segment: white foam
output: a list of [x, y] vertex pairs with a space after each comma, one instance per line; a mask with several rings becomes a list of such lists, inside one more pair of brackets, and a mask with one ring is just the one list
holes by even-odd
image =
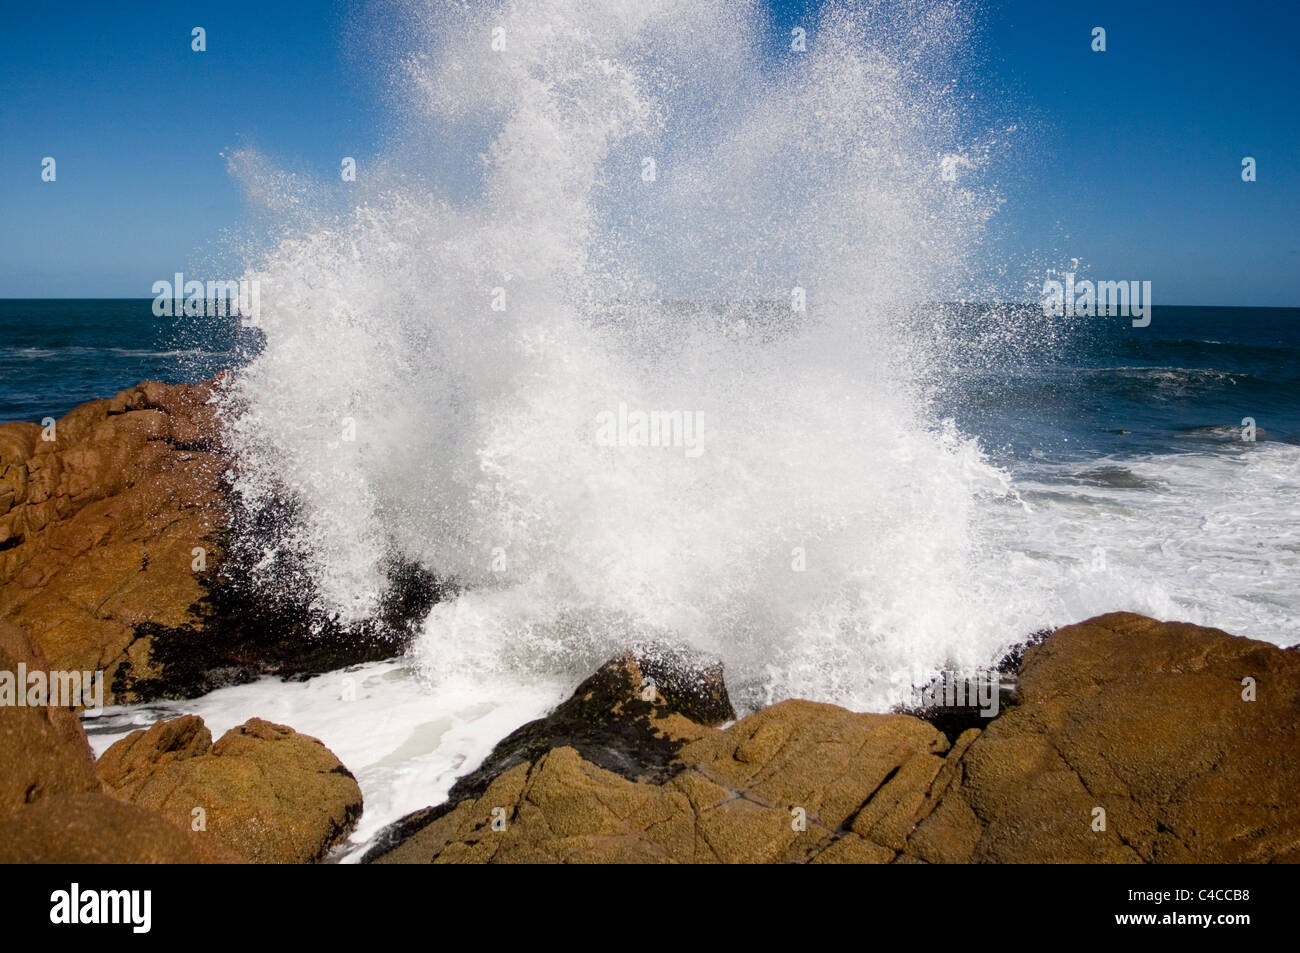
[[[1005, 642], [1044, 626], [1061, 625], [1119, 608], [1209, 625], [1284, 645], [1300, 640], [1300, 595], [1277, 580], [1296, 578], [1300, 554], [1300, 447], [1267, 443], [1244, 453], [1178, 454], [1098, 461], [1124, 467], [1148, 485], [1131, 488], [1063, 484], [1061, 479], [1079, 473], [1079, 465], [1045, 465], [1015, 484], [1032, 506], [1017, 505], [1014, 495], [987, 499], [973, 519], [992, 554], [963, 590], [983, 599], [1004, 598], [1009, 624]], [[436, 688], [403, 662], [374, 663], [296, 683], [267, 679], [189, 700], [110, 709], [89, 725], [96, 755], [130, 730], [185, 713], [200, 714], [216, 737], [253, 716], [284, 724], [322, 740], [357, 776], [366, 806], [358, 828], [335, 858], [355, 863], [382, 827], [412, 811], [443, 802], [455, 778], [475, 769], [500, 739], [566, 697], [596, 662], [573, 662], [582, 652], [595, 661], [605, 649], [603, 634], [613, 623], [544, 605], [528, 637], [503, 646], [493, 628], [508, 611], [493, 603], [525, 598], [518, 590], [477, 591], [435, 609], [428, 627], [458, 649], [448, 656], [490, 672], [437, 678]], [[816, 698], [838, 697], [868, 711], [906, 700], [920, 673], [907, 667], [916, 654], [891, 650], [891, 619], [856, 639], [844, 639], [829, 610], [824, 628], [813, 622], [780, 648], [786, 653], [737, 669], [756, 674], [759, 688], [748, 692], [750, 705], [777, 701], [787, 693]], [[953, 623], [955, 609], [943, 599], [935, 599], [936, 625]], [[952, 661], [976, 666], [990, 660], [975, 651], [949, 653]], [[749, 658], [743, 645], [727, 650], [730, 664]], [[728, 668], [728, 685], [745, 690], [734, 669]], [[828, 664], [844, 666], [846, 675], [828, 677]], [[429, 636], [419, 656], [429, 665]], [[863, 658], [879, 660], [874, 669], [863, 669]], [[877, 651], [859, 647], [874, 637]], [[776, 644], [755, 639], [758, 651]]]
[[[755, 6], [725, 2], [586, 4], [556, 0], [470, 12], [417, 10], [416, 47], [396, 75], [408, 99], [407, 133], [417, 144], [434, 129], [491, 142], [475, 185], [457, 191], [399, 177], [395, 160], [378, 159], [352, 212], [306, 215], [298, 200], [285, 238], [249, 277], [261, 281], [266, 351], [238, 378], [232, 442], [241, 459], [242, 489], [254, 501], [288, 490], [303, 503], [303, 521], [289, 541], [310, 562], [326, 607], [350, 618], [374, 612], [385, 557], [398, 551], [464, 586], [465, 595], [432, 611], [413, 657], [428, 679], [575, 676], [641, 636], [664, 637], [723, 655], [744, 704], [795, 694], [869, 707], [887, 698], [890, 671], [981, 659], [1006, 641], [1019, 614], [998, 589], [979, 580], [980, 541], [971, 534], [977, 499], [1005, 493], [1005, 478], [986, 464], [972, 442], [929, 415], [921, 383], [937, 342], [921, 303], [967, 281], [966, 260], [996, 199], [977, 184], [984, 146], [963, 132], [950, 57], [966, 38], [964, 21], [952, 4], [832, 8], [806, 51], [777, 71], [759, 53], [764, 28]], [[618, 406], [702, 415], [704, 452], [599, 445], [595, 420]], [[764, 312], [742, 303], [759, 297], [790, 301], [793, 287], [807, 290], [809, 311]], [[248, 158], [249, 194], [275, 193], [282, 178]], [[734, 302], [723, 314], [658, 302], [679, 295]], [[505, 28], [506, 52], [489, 51], [493, 27]], [[658, 178], [644, 182], [642, 157], [657, 157]], [[493, 287], [507, 293], [505, 313], [489, 309]], [[954, 182], [942, 158], [966, 155]]]
[[[1300, 594], [1291, 583], [1300, 568], [1300, 446], [1270, 442], [1197, 452], [1104, 458], [1087, 465], [1043, 464], [1024, 474], [1015, 484], [1023, 495], [1034, 502], [1033, 513], [1011, 512], [990, 521], [989, 532], [997, 547], [1016, 555], [1011, 577], [1041, 590], [1042, 621], [1059, 624], [1114, 610], [1134, 610], [1160, 618], [1188, 621], [1283, 645], [1300, 642]], [[1100, 466], [1122, 466], [1142, 482], [1134, 487], [1064, 485], [1061, 479]]]

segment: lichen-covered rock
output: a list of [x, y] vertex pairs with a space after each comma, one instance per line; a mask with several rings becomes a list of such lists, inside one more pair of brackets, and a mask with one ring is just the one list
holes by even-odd
[[108, 791], [120, 799], [153, 810], [185, 830], [202, 829], [248, 860], [267, 863], [304, 863], [317, 861], [352, 829], [362, 810], [362, 794], [354, 777], [320, 741], [283, 726], [255, 718], [223, 735], [214, 745], [209, 731], [198, 716], [184, 716], [133, 732], [107, 749], [95, 766]]

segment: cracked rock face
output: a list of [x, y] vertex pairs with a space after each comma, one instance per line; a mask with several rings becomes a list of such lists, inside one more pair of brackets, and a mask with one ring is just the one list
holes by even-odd
[[265, 863], [307, 863], [317, 861], [352, 829], [362, 810], [362, 794], [354, 777], [319, 740], [257, 718], [227, 732], [215, 744], [201, 717], [184, 716], [133, 732], [110, 747], [95, 765], [107, 791], [123, 801], [151, 810], [185, 830], [192, 831], [200, 817], [205, 835], [247, 860]]
[[[1116, 613], [1062, 629], [1027, 651], [1020, 673], [1019, 702], [981, 729], [969, 728], [952, 741], [931, 724], [908, 715], [855, 714], [830, 705], [788, 700], [753, 714], [723, 730], [692, 722], [661, 698], [649, 713], [626, 708], [641, 698], [643, 679], [635, 659], [614, 660], [579, 688], [559, 723], [535, 722], [505, 741], [481, 769], [454, 787], [448, 803], [412, 815], [388, 829], [367, 859], [381, 863], [517, 862], [942, 863], [987, 862], [1220, 862], [1300, 860], [1300, 809], [1293, 804], [1300, 777], [1296, 744], [1300, 714], [1300, 654], [1210, 629]], [[648, 727], [648, 763], [642, 771], [628, 765], [636, 749], [602, 746], [598, 740], [625, 711]], [[583, 716], [601, 727], [585, 737], [564, 726], [580, 703], [601, 702]], [[1243, 678], [1255, 678], [1254, 701], [1244, 698]]]

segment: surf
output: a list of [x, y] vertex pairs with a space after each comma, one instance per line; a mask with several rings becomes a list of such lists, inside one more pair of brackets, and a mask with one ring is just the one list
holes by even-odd
[[[773, 48], [774, 29], [757, 3], [547, 2], [464, 9], [412, 4], [388, 73], [398, 131], [383, 155], [359, 163], [356, 182], [303, 191], [260, 155], [235, 153], [231, 168], [275, 220], [275, 241], [243, 278], [260, 286], [264, 349], [235, 379], [227, 415], [242, 497], [251, 507], [290, 494], [299, 517], [264, 547], [263, 564], [288, 548], [307, 566], [321, 607], [345, 619], [374, 613], [393, 557], [430, 568], [457, 594], [433, 608], [408, 659], [426, 680], [579, 677], [613, 653], [641, 643], [677, 644], [720, 656], [742, 707], [798, 696], [879, 709], [911, 690], [903, 673], [982, 664], [1044, 620], [1037, 592], [1008, 593], [975, 519], [978, 506], [1010, 495], [1007, 476], [932, 406], [932, 376], [949, 346], [927, 302], [971, 294], [981, 281], [972, 260], [999, 198], [981, 176], [996, 138], [964, 114], [971, 91], [960, 69], [970, 18], [958, 4], [830, 4], [807, 22], [803, 49]], [[699, 455], [599, 439], [603, 414], [626, 405], [700, 420]]]

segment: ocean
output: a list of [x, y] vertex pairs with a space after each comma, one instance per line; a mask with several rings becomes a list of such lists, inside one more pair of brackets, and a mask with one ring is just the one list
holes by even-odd
[[0, 299], [0, 421], [23, 420], [37, 422], [46, 417], [59, 417], [88, 400], [105, 398], [145, 380], [161, 380], [169, 383], [196, 382], [240, 363], [255, 333], [241, 328], [238, 320], [154, 317], [152, 299]]
[[[1157, 307], [1150, 327], [1134, 329], [1124, 317], [1094, 317], [1050, 347], [1036, 348], [1030, 356], [960, 365], [945, 382], [939, 405], [998, 462], [1014, 467], [1049, 458], [1060, 462], [1167, 453], [1244, 453], [1270, 442], [1300, 444], [1300, 308]], [[262, 335], [232, 319], [154, 317], [151, 299], [0, 299], [0, 421], [59, 417], [85, 401], [103, 398], [145, 380], [194, 383], [225, 369], [236, 369], [257, 353]], [[963, 306], [967, 333], [977, 340], [982, 316], [997, 306]], [[1243, 419], [1256, 420], [1256, 444], [1241, 439]], [[1033, 306], [1011, 306], [1005, 310], [1033, 312]]]

